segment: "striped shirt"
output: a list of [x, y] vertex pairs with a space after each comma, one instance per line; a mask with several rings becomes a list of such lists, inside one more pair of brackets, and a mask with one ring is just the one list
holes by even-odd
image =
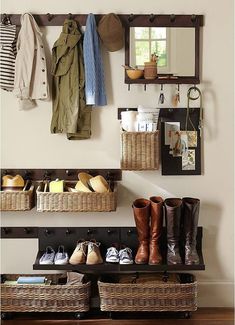
[[16, 50], [16, 25], [12, 25], [8, 19], [7, 24], [0, 23], [0, 88], [7, 91], [12, 91], [14, 87], [15, 64]]

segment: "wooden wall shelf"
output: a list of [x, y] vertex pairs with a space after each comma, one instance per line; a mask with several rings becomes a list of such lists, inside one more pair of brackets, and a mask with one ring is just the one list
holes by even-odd
[[[105, 263], [97, 265], [69, 265], [40, 265], [39, 260], [47, 246], [52, 246], [56, 252], [59, 245], [63, 245], [70, 256], [75, 248], [77, 240], [84, 237], [87, 240], [94, 238], [101, 243], [100, 249], [104, 260], [107, 249], [113, 243], [117, 243], [124, 244], [132, 249], [134, 257], [138, 246], [138, 241], [136, 229], [135, 227], [95, 227], [91, 228], [83, 227], [76, 228], [76, 227], [67, 228], [61, 227], [53, 227], [43, 228], [39, 227], [38, 230], [39, 248], [33, 268], [35, 270], [75, 270], [84, 273], [94, 274], [113, 273], [131, 273], [139, 272], [148, 273], [155, 272], [176, 271], [205, 270], [205, 266], [202, 253], [202, 239], [203, 231], [202, 227], [198, 227], [197, 238], [197, 249], [200, 260], [200, 263], [196, 265], [187, 265], [183, 264], [175, 265], [167, 265], [166, 260], [166, 230], [164, 227], [160, 245], [163, 258], [163, 264], [159, 265], [124, 265]], [[182, 244], [181, 249], [181, 256], [183, 256], [183, 247], [184, 239], [181, 233], [180, 243]]]

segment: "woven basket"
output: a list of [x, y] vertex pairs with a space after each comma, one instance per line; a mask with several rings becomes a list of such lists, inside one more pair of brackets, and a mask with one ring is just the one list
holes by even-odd
[[130, 311], [154, 311], [158, 312], [165, 311], [195, 311], [197, 308], [197, 283], [194, 277], [194, 282], [185, 284], [175, 283], [145, 283], [131, 284], [109, 283], [98, 281], [98, 285], [100, 298], [100, 307], [102, 311], [117, 311], [121, 312]]
[[[89, 310], [90, 288], [90, 282], [77, 285], [35, 285], [9, 285], [1, 284], [1, 311], [4, 312], [84, 312]], [[61, 274], [47, 275], [43, 274], [48, 280], [52, 280], [52, 283], [56, 283]], [[15, 281], [21, 275], [14, 274], [4, 276], [8, 280]]]
[[153, 170], [159, 168], [159, 131], [153, 132], [127, 132], [125, 131], [121, 133], [122, 152], [121, 163], [121, 169], [126, 170]]
[[[117, 189], [116, 184], [113, 192], [101, 193], [92, 192], [88, 193], [82, 192], [64, 192], [60, 193], [42, 192], [43, 187], [43, 183], [38, 186], [37, 191], [37, 211], [42, 212], [54, 212], [58, 211], [63, 212], [100, 212], [105, 211], [107, 212], [116, 210], [117, 202]], [[68, 183], [71, 184], [71, 182]]]
[[34, 197], [33, 193], [34, 187], [32, 184], [29, 189], [30, 190], [22, 191], [1, 191], [1, 203], [0, 210], [3, 211], [21, 211], [30, 210], [33, 208], [34, 204]]

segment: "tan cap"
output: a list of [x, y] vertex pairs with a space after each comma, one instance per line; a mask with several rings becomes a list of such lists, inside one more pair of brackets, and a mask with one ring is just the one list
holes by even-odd
[[98, 32], [101, 39], [104, 44], [105, 47], [111, 52], [117, 51], [123, 48], [124, 44], [124, 32], [121, 20], [119, 18], [116, 14], [112, 13], [110, 13], [102, 17], [98, 24]]
[[79, 181], [77, 183], [75, 187], [76, 190], [84, 192], [92, 192], [92, 191], [89, 187], [89, 181], [92, 177], [91, 175], [87, 173], [82, 172], [78, 174]]
[[105, 178], [100, 175], [94, 177], [89, 180], [89, 182], [94, 191], [99, 193], [103, 193], [108, 192], [110, 191], [109, 186]]

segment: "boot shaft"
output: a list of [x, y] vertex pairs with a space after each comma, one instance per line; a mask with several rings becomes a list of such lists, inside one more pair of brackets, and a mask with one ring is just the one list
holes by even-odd
[[182, 200], [179, 198], [169, 198], [164, 201], [165, 213], [166, 224], [167, 232], [167, 239], [168, 243], [171, 242], [179, 242], [180, 230], [181, 213], [182, 207]]
[[150, 236], [150, 240], [153, 241], [158, 242], [160, 238], [162, 233], [163, 221], [163, 200], [161, 197], [153, 196], [154, 197], [150, 197], [151, 207], [151, 214], [150, 219], [151, 217]]
[[183, 225], [185, 234], [186, 244], [187, 245], [197, 244], [196, 243], [197, 229], [199, 217], [200, 201], [199, 199], [186, 197], [182, 199], [183, 203]]
[[150, 217], [150, 208], [151, 210], [150, 202], [149, 200], [142, 198], [134, 200], [133, 205], [132, 205], [136, 227], [139, 241], [144, 241], [148, 242], [149, 240], [149, 233], [150, 225], [149, 227]]

